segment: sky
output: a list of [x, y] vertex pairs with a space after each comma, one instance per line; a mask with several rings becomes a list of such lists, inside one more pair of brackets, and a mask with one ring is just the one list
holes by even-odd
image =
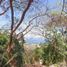
[[[41, 10], [44, 10], [45, 8], [44, 6], [45, 6], [45, 3], [48, 4], [49, 9], [51, 9], [52, 12], [54, 12], [54, 11], [61, 11], [62, 0], [48, 0], [48, 3], [47, 3], [47, 1], [45, 2], [45, 0], [40, 0], [41, 1], [41, 4], [42, 4], [41, 6], [40, 5], [38, 5], [41, 8]], [[25, 37], [26, 42], [28, 42], [28, 43], [41, 43], [44, 42], [44, 39], [38, 35], [34, 35], [32, 33], [29, 33]], [[7, 24], [9, 25], [10, 20], [9, 19], [10, 17], [7, 16], [6, 14], [5, 16], [0, 16], [0, 29], [4, 25]], [[30, 11], [31, 11], [31, 13], [28, 13], [29, 11], [27, 12], [26, 17], [25, 19], [24, 22], [28, 23], [29, 20], [30, 20], [30, 16], [32, 16], [32, 15], [37, 14], [35, 12], [37, 12], [37, 10], [34, 11], [35, 8], [33, 6]], [[15, 14], [16, 17], [18, 15], [18, 13]], [[23, 27], [25, 27], [25, 24], [23, 24]], [[42, 7], [42, 5], [44, 5], [43, 7]], [[0, 12], [1, 12], [1, 9]], [[9, 15], [11, 15], [9, 14]], [[36, 4], [37, 5], [37, 4]], [[42, 8], [41, 7], [42, 7]]]

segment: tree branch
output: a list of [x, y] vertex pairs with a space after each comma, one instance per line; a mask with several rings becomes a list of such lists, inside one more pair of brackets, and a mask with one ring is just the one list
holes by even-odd
[[30, 7], [32, 2], [33, 2], [33, 0], [29, 0], [28, 4], [26, 8], [23, 12], [21, 18], [19, 22], [14, 29], [13, 32], [17, 31], [16, 30], [20, 25], [24, 19], [26, 13]]
[[32, 23], [32, 21], [39, 17], [47, 15], [46, 13], [44, 14], [38, 15], [34, 17], [30, 20], [28, 25], [27, 26], [23, 31], [18, 33], [17, 36], [20, 36], [18, 35], [24, 32], [29, 28]]
[[13, 32], [11, 31], [13, 31], [14, 19], [14, 12], [12, 2], [12, 0], [10, 0], [10, 4], [11, 14], [11, 21], [12, 19], [11, 25], [11, 29], [10, 38], [10, 42], [9, 42], [7, 51], [10, 52], [11, 50], [12, 40]]
[[5, 9], [7, 10], [4, 10], [1, 14], [0, 12], [0, 16], [5, 14], [8, 10], [10, 6]]

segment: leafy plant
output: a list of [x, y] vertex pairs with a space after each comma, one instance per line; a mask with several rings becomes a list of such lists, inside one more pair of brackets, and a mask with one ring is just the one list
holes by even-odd
[[16, 61], [17, 67], [22, 67], [24, 62], [23, 61], [23, 54], [24, 50], [23, 47], [23, 43], [22, 42], [20, 43], [17, 39], [13, 37], [13, 42], [12, 47], [13, 45], [12, 49], [13, 48], [11, 52], [12, 52], [12, 57], [9, 61], [8, 59], [8, 55], [6, 51], [6, 49], [9, 38], [6, 34], [0, 34], [0, 67], [10, 67], [10, 65], [9, 64], [12, 59], [15, 59]]
[[43, 58], [43, 63], [47, 65], [56, 64], [54, 63], [62, 62], [65, 56], [64, 51], [65, 53], [65, 45], [64, 40], [62, 36], [63, 35], [61, 35], [56, 32], [54, 32], [52, 37], [48, 39], [52, 39], [50, 40], [48, 40], [48, 46], [42, 50], [44, 51], [44, 52], [42, 56]]

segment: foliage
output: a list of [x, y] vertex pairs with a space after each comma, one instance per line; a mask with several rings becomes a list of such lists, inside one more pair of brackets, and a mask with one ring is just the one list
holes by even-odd
[[14, 54], [12, 55], [17, 54], [15, 58], [17, 63], [17, 67], [22, 67], [23, 65], [23, 52], [24, 52], [23, 48], [20, 44], [18, 40], [15, 38], [13, 39], [14, 43], [13, 53]]
[[2, 46], [6, 44], [8, 39], [6, 34], [0, 34], [0, 45], [2, 45]]
[[41, 48], [37, 47], [33, 48], [35, 49], [28, 49], [24, 48], [26, 49], [24, 52], [24, 60], [26, 64], [31, 64], [29, 63], [34, 64], [36, 62], [37, 62], [41, 61], [39, 60], [42, 59], [42, 52], [43, 52]]
[[42, 59], [42, 54], [43, 52], [41, 48], [37, 47], [34, 51], [34, 60], [36, 61], [40, 61], [38, 60]]
[[[7, 47], [6, 49], [9, 37], [5, 34], [0, 34], [0, 67], [5, 67], [3, 66], [7, 67], [11, 67], [9, 65], [9, 61], [12, 59], [8, 60], [8, 55], [6, 51]], [[17, 67], [19, 67], [23, 66], [23, 53], [24, 49], [23, 51], [23, 45], [22, 47], [23, 43], [20, 44], [18, 40], [15, 38], [13, 38], [13, 44], [12, 57], [14, 57], [15, 61], [16, 59]], [[22, 45], [21, 46], [21, 44], [22, 44]]]
[[[0, 34], [0, 67], [4, 67], [4, 66], [8, 59], [7, 58], [6, 48], [7, 44], [8, 38], [6, 34]], [[5, 67], [9, 67], [9, 64], [5, 66]]]
[[62, 36], [56, 32], [54, 32], [52, 37], [48, 39], [50, 39], [48, 42], [48, 46], [42, 50], [44, 51], [44, 52], [42, 56], [43, 58], [43, 63], [47, 65], [58, 63], [58, 62], [62, 62], [65, 56], [64, 52], [65, 54], [65, 44]]

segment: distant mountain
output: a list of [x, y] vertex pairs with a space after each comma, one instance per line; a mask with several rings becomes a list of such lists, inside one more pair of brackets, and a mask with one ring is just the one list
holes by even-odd
[[31, 43], [36, 44], [44, 43], [45, 42], [44, 38], [39, 37], [37, 38], [31, 37], [29, 38], [25, 38], [25, 41], [28, 43], [33, 44]]

